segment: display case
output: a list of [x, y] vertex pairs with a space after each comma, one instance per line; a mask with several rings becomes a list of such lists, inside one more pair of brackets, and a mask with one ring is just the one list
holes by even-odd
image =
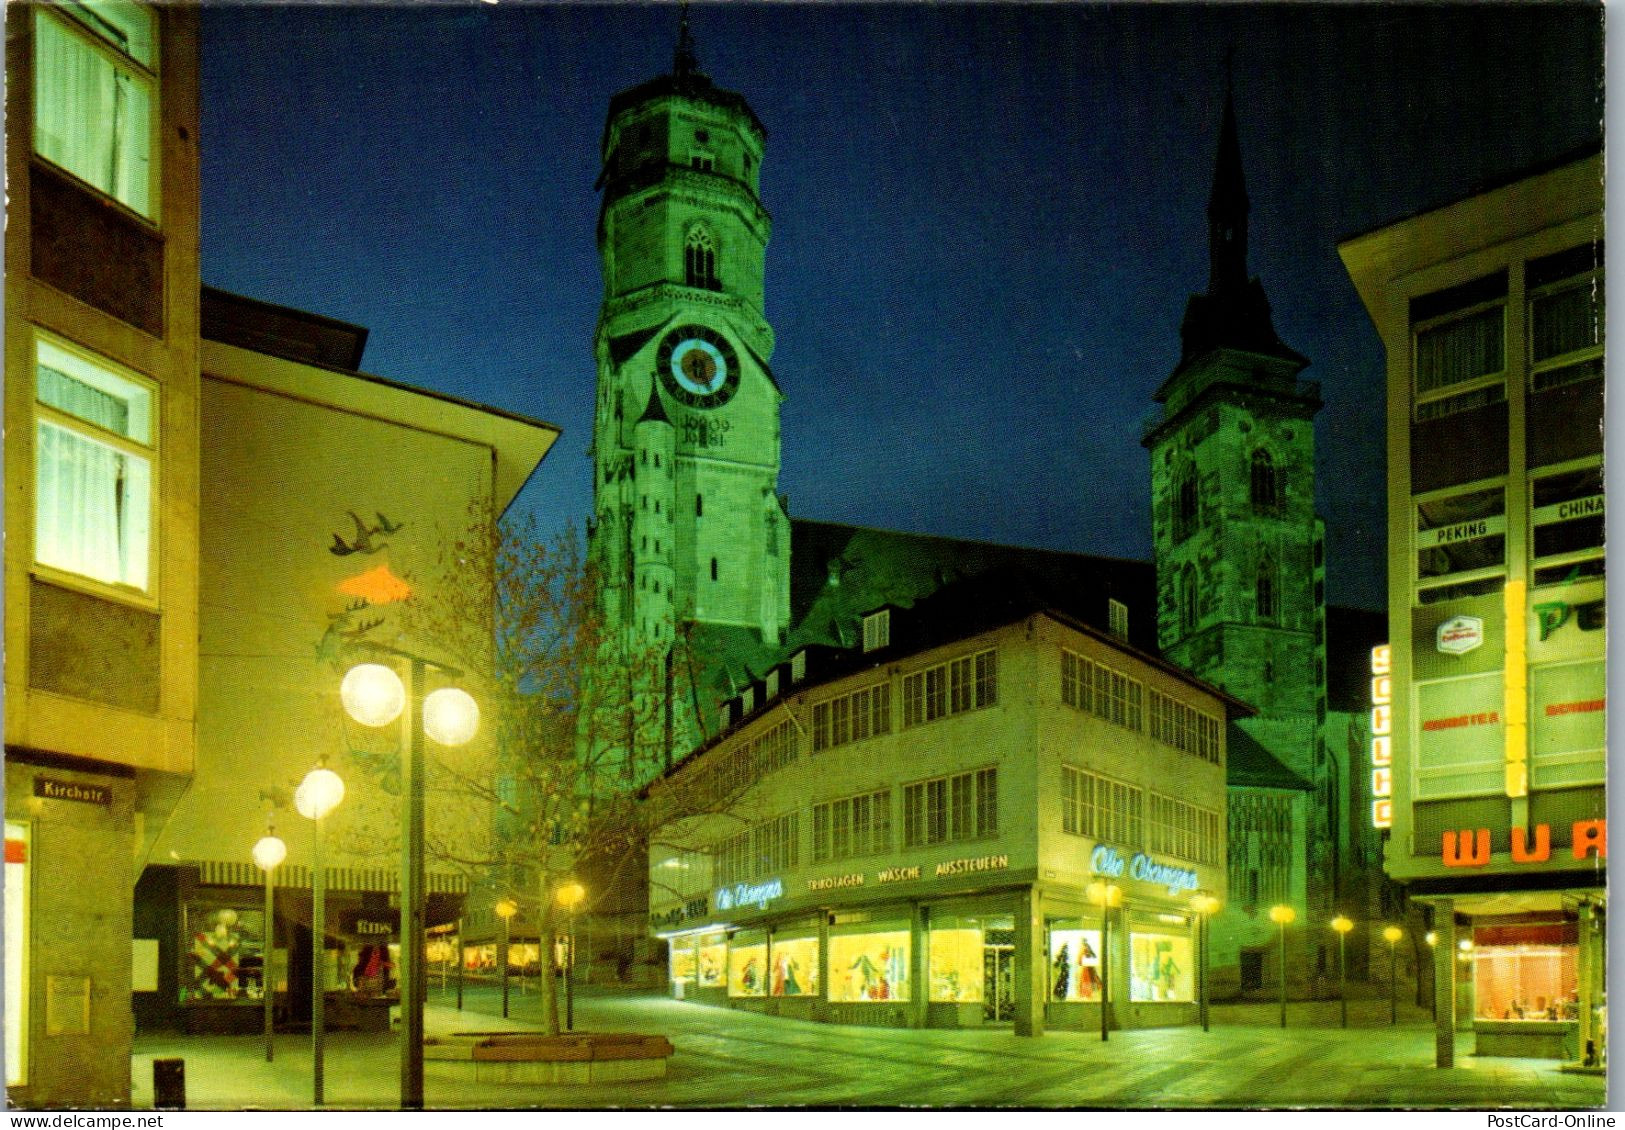
[[762, 997], [767, 995], [768, 977], [768, 949], [763, 931], [739, 931], [730, 940], [728, 951], [728, 993], [730, 997]]
[[772, 939], [770, 952], [771, 970], [770, 995], [777, 997], [816, 996], [819, 991], [819, 945], [817, 936], [781, 937], [776, 936]]
[[1191, 1002], [1195, 1000], [1194, 947], [1189, 933], [1141, 928], [1130, 929], [1130, 1000], [1136, 1002]]
[[830, 985], [828, 999], [833, 1002], [883, 1001], [908, 1001], [910, 997], [910, 931], [906, 920], [895, 923], [868, 923], [832, 934], [829, 940]]
[[1099, 1001], [1102, 995], [1100, 970], [1101, 932], [1097, 929], [1084, 929], [1080, 918], [1051, 920], [1049, 932], [1049, 999], [1053, 1001], [1084, 1002]]

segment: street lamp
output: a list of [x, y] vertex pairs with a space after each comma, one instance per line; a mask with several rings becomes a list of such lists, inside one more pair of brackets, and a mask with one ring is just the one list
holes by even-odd
[[494, 908], [496, 914], [501, 918], [503, 923], [502, 942], [499, 956], [502, 999], [502, 1015], [505, 1020], [509, 1017], [509, 966], [511, 946], [510, 934], [511, 920], [518, 911], [517, 905], [512, 899], [504, 898], [497, 903]]
[[1388, 943], [1390, 947], [1390, 998], [1391, 1008], [1390, 1022], [1391, 1026], [1397, 1024], [1397, 955], [1396, 944], [1404, 935], [1403, 930], [1397, 926], [1391, 925], [1384, 928], [1383, 937]]
[[285, 842], [275, 835], [274, 825], [268, 821], [267, 832], [252, 848], [252, 857], [255, 863], [264, 873], [264, 931], [262, 965], [262, 992], [264, 1003], [264, 1033], [266, 1062], [273, 1062], [274, 990], [271, 967], [274, 950], [274, 894], [273, 871], [286, 859], [287, 849]]
[[1296, 913], [1294, 908], [1284, 903], [1270, 907], [1269, 914], [1271, 921], [1279, 925], [1280, 948], [1280, 1027], [1286, 1028], [1287, 1005], [1286, 926], [1295, 921]]
[[406, 734], [403, 740], [403, 772], [400, 978], [401, 1021], [400, 1038], [401, 1109], [423, 1109], [423, 1016], [427, 985], [425, 951], [426, 902], [424, 869], [424, 734], [443, 745], [461, 745], [471, 740], [478, 726], [479, 710], [472, 697], [458, 687], [444, 687], [424, 696], [424, 679], [430, 667], [453, 679], [461, 676], [461, 671], [385, 645], [367, 642], [371, 651], [410, 662], [410, 696], [394, 668], [382, 663], [363, 663], [349, 669], [341, 683], [340, 696], [347, 713], [359, 723], [372, 727], [386, 726], [400, 718]]
[[1430, 954], [1430, 982], [1433, 990], [1430, 994], [1430, 1013], [1433, 1019], [1437, 1021], [1437, 1000], [1438, 996], [1437, 977], [1438, 966], [1435, 957], [1438, 938], [1437, 932], [1429, 930], [1425, 935], [1425, 941], [1429, 948]]
[[1090, 884], [1087, 889], [1088, 899], [1101, 905], [1101, 951], [1099, 957], [1099, 969], [1101, 989], [1101, 1041], [1109, 1041], [1109, 969], [1108, 965], [1109, 943], [1109, 907], [1120, 902], [1121, 889], [1107, 881], [1100, 880]]
[[1199, 985], [1198, 992], [1199, 1013], [1203, 1032], [1209, 1031], [1208, 981], [1209, 951], [1209, 922], [1211, 915], [1219, 909], [1219, 899], [1202, 891], [1191, 896], [1190, 905], [1198, 916]]
[[1340, 1002], [1341, 1027], [1348, 1028], [1346, 980], [1346, 956], [1345, 945], [1346, 937], [1353, 927], [1353, 922], [1344, 915], [1339, 915], [1331, 921], [1330, 926], [1338, 935]]
[[566, 1031], [573, 1030], [573, 971], [575, 940], [575, 914], [577, 906], [585, 896], [585, 889], [579, 882], [572, 880], [558, 887], [555, 893], [557, 901], [567, 910], [569, 917], [567, 950], [565, 955], [564, 972], [566, 1003]]
[[325, 953], [325, 878], [322, 851], [322, 821], [343, 799], [345, 790], [343, 781], [336, 773], [326, 768], [324, 760], [308, 773], [295, 791], [294, 804], [300, 814], [313, 822], [312, 891], [313, 900], [312, 995], [313, 1091], [314, 1105], [319, 1106], [324, 1103]]

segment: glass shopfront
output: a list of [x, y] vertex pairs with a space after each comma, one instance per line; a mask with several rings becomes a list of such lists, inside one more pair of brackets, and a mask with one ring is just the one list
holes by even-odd
[[1187, 927], [1130, 925], [1130, 1000], [1137, 1002], [1191, 1002], [1195, 1000], [1194, 945]]
[[713, 933], [694, 937], [696, 958], [696, 982], [699, 987], [720, 988], [725, 984], [727, 965], [727, 939], [723, 933]]
[[887, 1001], [908, 1001], [910, 997], [910, 955], [911, 933], [908, 920], [900, 919], [894, 922], [874, 922], [833, 927], [829, 941], [830, 984], [828, 998], [831, 1002]]
[[265, 965], [265, 938], [263, 909], [252, 909], [231, 903], [210, 900], [189, 903], [185, 908], [185, 929], [188, 946], [188, 955], [180, 986], [180, 1000], [245, 1002], [263, 1000]]
[[7, 820], [5, 824], [4, 950], [5, 954], [5, 1050], [7, 1087], [27, 1082], [27, 1002], [30, 900], [29, 895], [29, 829], [27, 825]]
[[768, 981], [768, 950], [765, 933], [759, 930], [743, 931], [733, 934], [728, 947], [728, 996], [733, 997], [762, 997], [767, 995]]
[[669, 938], [669, 975], [671, 982], [685, 984], [696, 979], [697, 973], [697, 956], [696, 936], [691, 935]]
[[819, 990], [818, 981], [819, 958], [818, 937], [814, 936], [774, 937], [771, 946], [771, 995], [776, 997], [817, 995]]
[[1049, 934], [1049, 971], [1050, 999], [1056, 1001], [1097, 1002], [1101, 997], [1100, 955], [1102, 934], [1098, 928], [1086, 928], [1080, 918], [1050, 919]]
[[1484, 925], [1474, 924], [1472, 953], [1475, 1015], [1478, 1020], [1571, 1021], [1578, 1018], [1579, 1003], [1577, 973], [1578, 929], [1576, 922], [1553, 921]]
[[1012, 1020], [1014, 1013], [1014, 920], [1009, 915], [934, 915], [928, 939], [930, 979], [929, 1000], [934, 1003], [981, 1003], [986, 1020]]

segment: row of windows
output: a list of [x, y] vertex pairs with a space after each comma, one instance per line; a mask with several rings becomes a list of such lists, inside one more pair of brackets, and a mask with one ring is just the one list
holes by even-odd
[[997, 653], [990, 649], [905, 676], [903, 684], [904, 710], [903, 726], [910, 727], [972, 710], [994, 706], [997, 701]]
[[891, 789], [887, 789], [812, 806], [812, 861], [816, 863], [862, 856], [882, 854], [891, 850]]
[[1096, 715], [1108, 721], [1137, 731], [1142, 728], [1143, 687], [1140, 681], [1076, 653], [1062, 648], [1061, 681], [1063, 702], [1067, 705]]
[[910, 784], [903, 789], [904, 819], [904, 847], [913, 847], [975, 839], [997, 835], [997, 770], [989, 768]]
[[1155, 739], [1215, 764], [1220, 763], [1220, 723], [1218, 719], [1197, 710], [1191, 706], [1153, 689], [1148, 692], [1150, 711], [1150, 735]]
[[697, 787], [702, 801], [708, 803], [722, 803], [735, 796], [757, 780], [792, 763], [798, 755], [797, 732], [793, 722], [785, 721], [765, 731], [750, 741], [735, 748], [711, 766]]
[[815, 704], [813, 708], [813, 748], [815, 752], [889, 732], [891, 727], [890, 684], [882, 683], [833, 699]]
[[[1249, 502], [1255, 513], [1271, 515], [1280, 513], [1285, 504], [1284, 476], [1270, 452], [1262, 447], [1253, 451], [1249, 460]], [[1185, 541], [1201, 527], [1202, 519], [1197, 472], [1193, 466], [1181, 472], [1175, 481], [1172, 494], [1172, 539], [1176, 544]]]
[[1149, 850], [1201, 864], [1216, 865], [1220, 862], [1219, 813], [1152, 792], [1149, 797]]
[[[1460, 307], [1434, 318], [1418, 319], [1413, 331], [1415, 419], [1422, 422], [1504, 400], [1507, 363], [1506, 282], [1504, 273], [1415, 301], [1412, 314], [1451, 304], [1453, 293]], [[1584, 271], [1546, 284], [1533, 270], [1529, 276], [1527, 353], [1531, 390], [1540, 391], [1601, 375], [1605, 297], [1603, 276], [1584, 264], [1597, 256], [1582, 254], [1577, 257]]]
[[798, 866], [799, 824], [798, 814], [794, 812], [763, 822], [718, 844], [716, 850], [716, 884], [726, 886], [788, 871]]
[[1148, 795], [1137, 786], [1071, 766], [1061, 766], [1062, 829], [1066, 833], [1126, 846], [1145, 844], [1148, 851], [1202, 864], [1215, 865], [1220, 862], [1220, 813], [1154, 792]]
[[[1506, 572], [1507, 515], [1505, 486], [1498, 485], [1465, 490], [1419, 500], [1416, 505], [1416, 572], [1419, 604], [1496, 591], [1503, 585]], [[1530, 484], [1530, 579], [1538, 587], [1605, 575], [1605, 506], [1601, 465], [1594, 461], [1532, 476]]]

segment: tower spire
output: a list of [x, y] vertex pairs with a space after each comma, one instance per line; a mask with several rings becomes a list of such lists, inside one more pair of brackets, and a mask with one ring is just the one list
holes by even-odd
[[673, 73], [674, 77], [680, 78], [699, 73], [699, 63], [695, 46], [688, 22], [688, 1], [682, 0], [679, 34], [674, 53]]
[[1250, 207], [1247, 195], [1238, 139], [1229, 61], [1227, 55], [1227, 89], [1216, 156], [1214, 178], [1208, 206], [1210, 233], [1210, 294], [1243, 285], [1247, 282], [1247, 221]]

